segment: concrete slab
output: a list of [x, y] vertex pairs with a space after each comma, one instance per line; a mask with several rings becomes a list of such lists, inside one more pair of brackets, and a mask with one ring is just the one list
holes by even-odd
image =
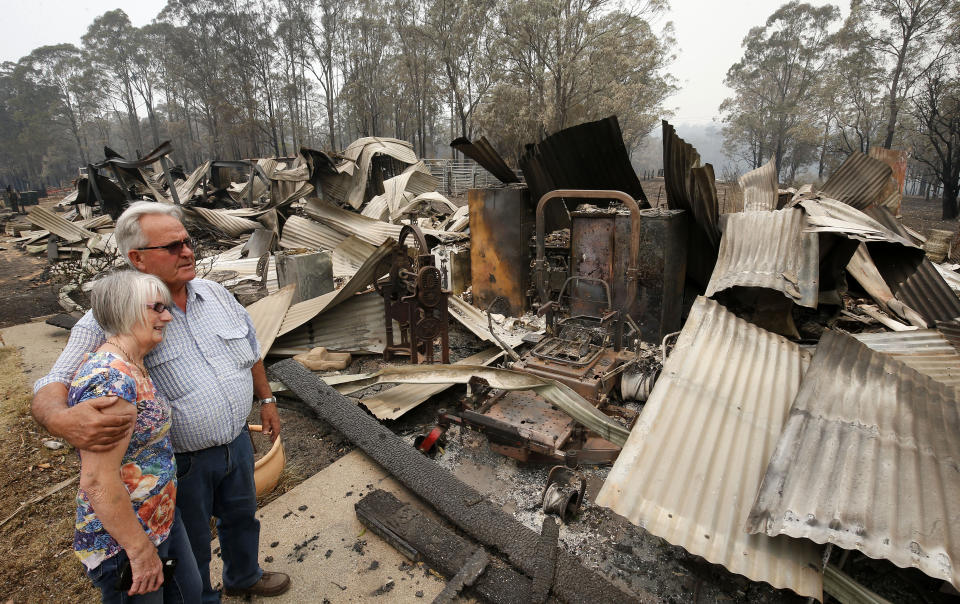
[[33, 322], [0, 329], [0, 345], [15, 347], [19, 349], [23, 360], [24, 372], [28, 385], [32, 388], [34, 382], [47, 374], [68, 341], [70, 332], [61, 328], [49, 325], [43, 322], [45, 316]]
[[[260, 562], [265, 569], [289, 573], [292, 583], [291, 590], [282, 596], [273, 598], [253, 598], [248, 601], [275, 604], [313, 602], [354, 602], [372, 600], [413, 602], [422, 601], [430, 602], [443, 588], [446, 582], [420, 565], [414, 565], [378, 536], [369, 532], [356, 518], [353, 504], [376, 488], [389, 491], [399, 499], [423, 507], [409, 492], [360, 451], [353, 451], [260, 510], [258, 514], [261, 524]], [[211, 574], [217, 584], [223, 567], [217, 554], [211, 564]], [[224, 597], [224, 602], [240, 602], [244, 599]], [[212, 548], [219, 555], [219, 543], [215, 541]]]

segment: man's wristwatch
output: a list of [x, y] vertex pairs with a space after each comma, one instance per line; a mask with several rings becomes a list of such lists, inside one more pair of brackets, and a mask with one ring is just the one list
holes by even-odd
[[277, 401], [276, 397], [270, 396], [272, 397], [262, 399], [258, 399], [257, 401], [260, 405], [269, 404], [275, 404]]

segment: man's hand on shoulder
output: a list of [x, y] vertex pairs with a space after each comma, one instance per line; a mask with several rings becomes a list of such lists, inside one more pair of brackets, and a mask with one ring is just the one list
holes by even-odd
[[133, 428], [136, 420], [136, 407], [132, 405], [116, 405], [118, 397], [114, 396], [91, 399], [82, 402], [72, 407], [68, 407], [65, 400], [66, 388], [59, 384], [51, 384], [38, 391], [33, 401], [32, 410], [34, 418], [54, 435], [63, 438], [75, 448], [97, 452], [107, 451]]

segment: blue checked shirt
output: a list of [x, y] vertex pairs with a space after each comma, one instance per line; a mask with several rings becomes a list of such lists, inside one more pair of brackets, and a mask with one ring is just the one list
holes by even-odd
[[[168, 400], [172, 408], [171, 438], [176, 452], [189, 452], [229, 443], [239, 434], [251, 410], [253, 395], [251, 368], [261, 356], [254, 327], [248, 313], [225, 288], [211, 281], [195, 279], [187, 284], [187, 313], [175, 305], [170, 309], [173, 318], [164, 331], [163, 341], [144, 358], [145, 364], [160, 394]], [[68, 343], [48, 375], [34, 383], [34, 392], [48, 384], [58, 382], [69, 386], [86, 353], [96, 350], [105, 340], [105, 334], [88, 311], [72, 329]]]

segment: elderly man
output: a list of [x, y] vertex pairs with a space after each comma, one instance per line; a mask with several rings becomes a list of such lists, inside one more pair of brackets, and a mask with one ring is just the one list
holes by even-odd
[[[211, 587], [209, 568], [211, 556], [209, 518], [216, 516], [223, 561], [223, 585], [227, 595], [278, 595], [290, 588], [288, 575], [262, 570], [258, 564], [259, 535], [253, 474], [253, 450], [246, 426], [254, 394], [258, 397], [263, 428], [275, 441], [281, 428], [274, 398], [270, 390], [250, 316], [220, 284], [196, 278], [193, 243], [181, 222], [179, 207], [153, 202], [139, 202], [130, 206], [117, 221], [115, 236], [120, 253], [135, 269], [157, 276], [169, 287], [174, 305], [163, 341], [145, 359], [145, 364], [160, 393], [170, 401], [173, 414], [171, 434], [176, 457], [179, 496], [177, 501], [203, 581], [203, 602], [218, 602], [221, 594]], [[106, 338], [89, 311], [74, 327], [68, 343], [50, 373], [36, 383], [32, 411], [34, 418], [51, 432], [79, 448], [96, 450], [113, 442], [133, 426], [135, 412], [120, 417], [99, 411], [113, 399], [94, 399], [68, 408], [65, 402], [68, 386], [85, 353], [96, 349]]]

